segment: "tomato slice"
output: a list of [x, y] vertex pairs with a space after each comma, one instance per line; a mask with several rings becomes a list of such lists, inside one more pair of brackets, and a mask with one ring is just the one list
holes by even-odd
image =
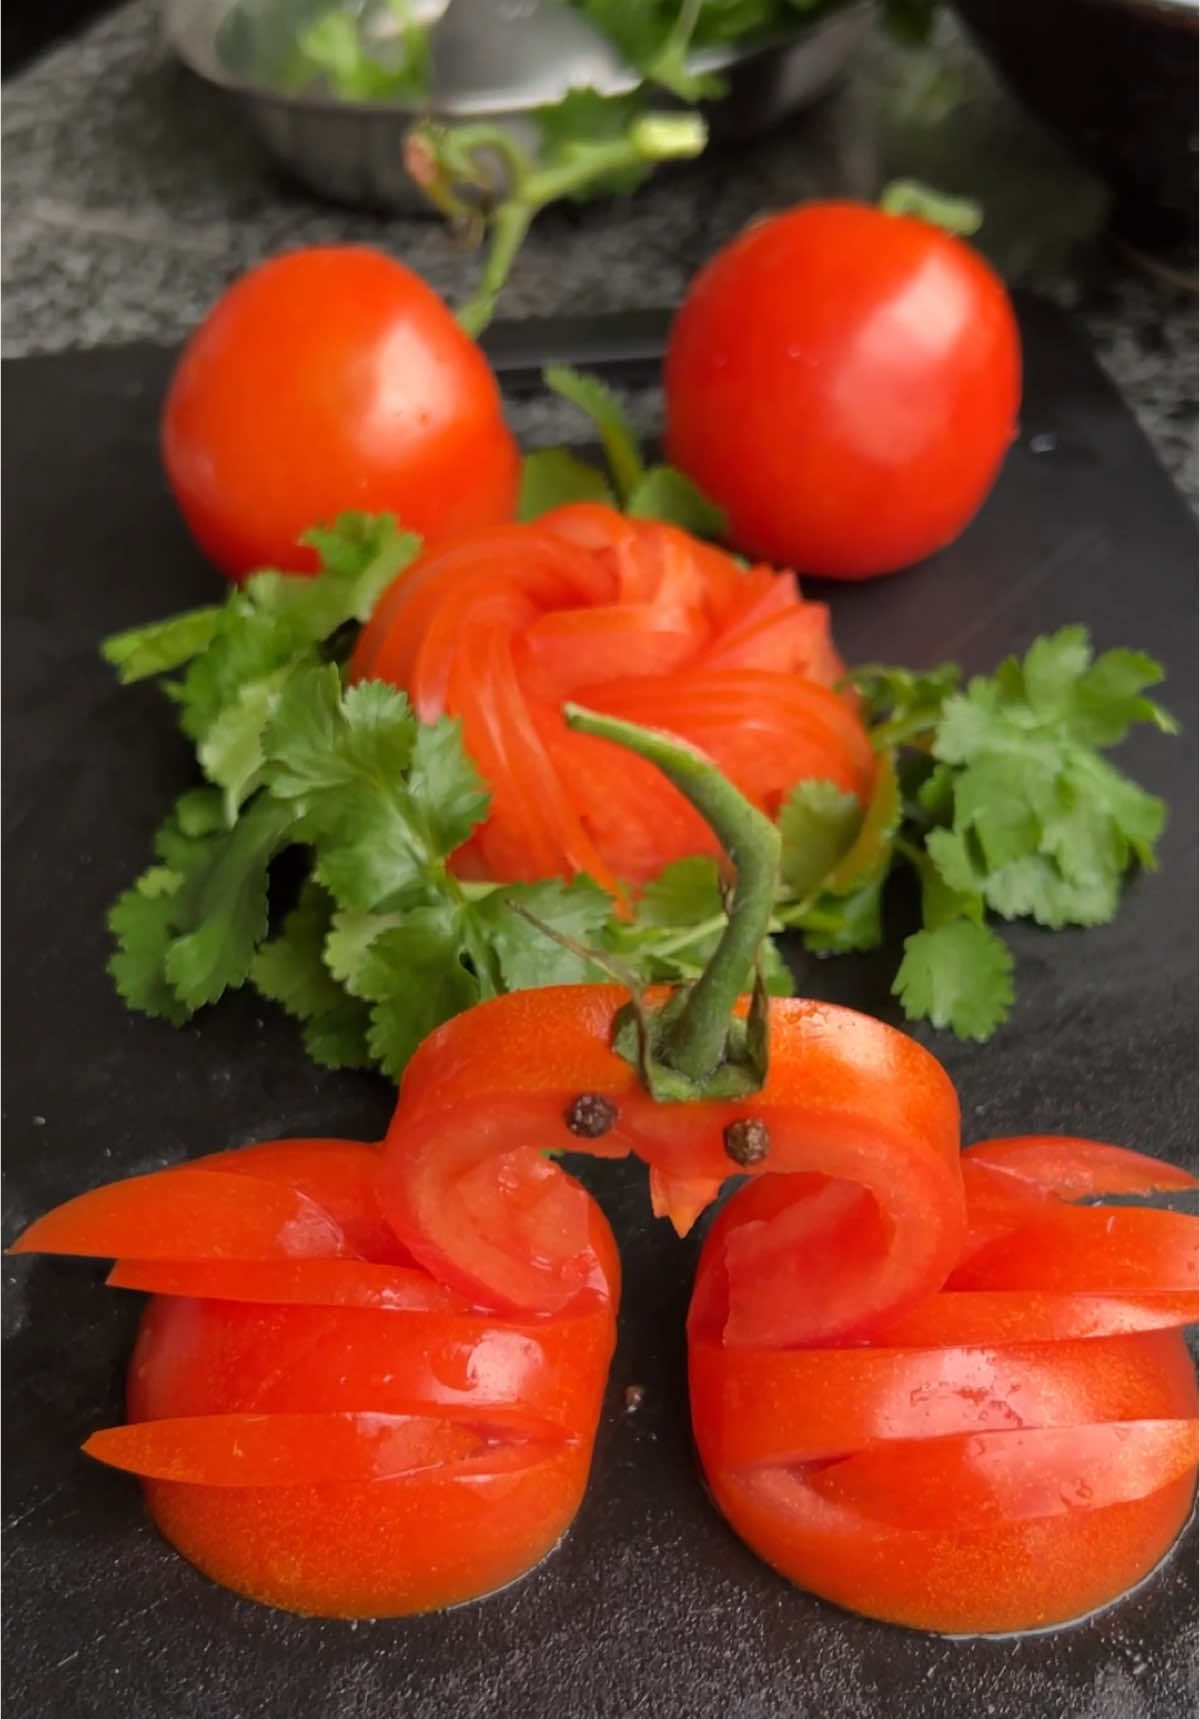
[[1116, 1146], [1063, 1136], [1027, 1136], [990, 1140], [974, 1144], [964, 1153], [964, 1163], [1003, 1173], [1039, 1191], [1070, 1201], [1103, 1195], [1133, 1195], [1194, 1189], [1198, 1183], [1191, 1173], [1153, 1157]]
[[[693, 1307], [693, 1328], [720, 1331], [728, 1344], [829, 1342], [937, 1291], [960, 1252], [963, 1230], [956, 1097], [944, 1070], [920, 1046], [883, 1024], [830, 1005], [774, 998], [770, 1006], [774, 1054], [762, 1092], [740, 1103], [656, 1104], [642, 1088], [632, 1067], [609, 1049], [614, 1018], [627, 999], [620, 986], [551, 987], [502, 997], [454, 1019], [428, 1038], [409, 1064], [386, 1145], [380, 1188], [381, 1207], [402, 1240], [439, 1280], [488, 1305], [528, 1310], [564, 1307], [581, 1279], [580, 1231], [568, 1184], [546, 1182], [535, 1257], [513, 1235], [503, 1174], [466, 1179], [473, 1166], [504, 1156], [514, 1139], [550, 1151], [580, 1149], [565, 1120], [571, 1102], [581, 1094], [604, 1096], [616, 1112], [612, 1129], [585, 1149], [613, 1156], [633, 1151], [655, 1170], [657, 1194], [683, 1231], [695, 1215], [697, 1191], [719, 1185], [736, 1169], [725, 1146], [726, 1125], [740, 1116], [763, 1121], [771, 1139], [767, 1170], [727, 1204], [713, 1227]], [[849, 1201], [836, 1246], [807, 1260], [794, 1244], [812, 1215], [799, 1212], [802, 1189], [847, 1184], [824, 1198]], [[534, 1061], [513, 1052], [529, 1043], [542, 1047]]]
[[630, 722], [675, 733], [706, 751], [742, 792], [771, 813], [798, 779], [813, 777], [827, 779], [866, 800], [874, 781], [876, 762], [864, 729], [845, 703], [827, 688], [797, 676], [782, 676], [755, 669], [695, 670], [654, 679], [613, 681], [589, 688], [588, 702], [597, 709]]
[[1135, 1420], [1079, 1426], [979, 1432], [890, 1444], [862, 1452], [809, 1475], [809, 1485], [823, 1497], [871, 1519], [901, 1528], [962, 1533], [982, 1528], [1137, 1501], [1188, 1475], [1198, 1461], [1196, 1420]]
[[589, 1402], [602, 1387], [613, 1343], [612, 1307], [596, 1302], [583, 1313], [519, 1322], [492, 1315], [383, 1310], [296, 1304], [268, 1304], [162, 1297], [147, 1305], [130, 1369], [127, 1398], [129, 1417], [139, 1421], [217, 1413], [297, 1413], [339, 1410], [405, 1414], [450, 1411], [492, 1419], [498, 1408], [538, 1426], [576, 1427], [581, 1400]]
[[1036, 1218], [982, 1246], [951, 1274], [946, 1287], [958, 1290], [1027, 1290], [1114, 1293], [1153, 1291], [1195, 1292], [1200, 1255], [1195, 1219], [1185, 1214], [1141, 1208], [1101, 1207], [1064, 1208]]
[[380, 1413], [327, 1412], [294, 1414], [216, 1414], [142, 1422], [101, 1430], [86, 1440], [85, 1453], [109, 1465], [153, 1479], [212, 1487], [261, 1487], [340, 1484], [387, 1480], [433, 1469], [470, 1465], [493, 1471], [498, 1459], [507, 1467], [537, 1460], [545, 1453], [537, 1443], [505, 1448], [499, 1424], [486, 1429], [444, 1419]]
[[1181, 1326], [1194, 1322], [1198, 1313], [1196, 1292], [1153, 1291], [1119, 1293], [1058, 1293], [1051, 1291], [1001, 1290], [942, 1293], [880, 1324], [872, 1334], [873, 1340], [890, 1346], [995, 1345], [1101, 1337]]
[[307, 1259], [299, 1260], [119, 1260], [107, 1276], [108, 1286], [160, 1295], [268, 1304], [290, 1303], [369, 1308], [399, 1312], [467, 1312], [471, 1304], [419, 1268], [344, 1259]]
[[376, 1263], [412, 1264], [379, 1211], [375, 1190], [381, 1156], [380, 1146], [335, 1138], [298, 1138], [256, 1143], [196, 1159], [189, 1167], [276, 1181], [308, 1197], [328, 1213], [341, 1229], [351, 1250]]
[[428, 1168], [416, 1175], [398, 1155], [389, 1155], [381, 1175], [380, 1194], [389, 1222], [428, 1271], [463, 1294], [503, 1311], [560, 1311], [588, 1285], [593, 1269], [589, 1216], [590, 1196], [533, 1145], [512, 1147], [511, 1110], [497, 1108], [490, 1117], [482, 1114], [463, 1124], [448, 1116], [422, 1138], [411, 1138], [408, 1150]]
[[1186, 1348], [1175, 1331], [1094, 1339], [972, 1348], [752, 1351], [693, 1342], [690, 1365], [693, 1414], [705, 1460], [729, 1469], [834, 1458], [884, 1441], [934, 1439], [958, 1434], [1046, 1426], [1078, 1426], [1100, 1421], [1186, 1417], [1195, 1413], [1195, 1381]]
[[274, 1260], [345, 1257], [353, 1252], [339, 1224], [310, 1198], [293, 1188], [235, 1172], [183, 1167], [137, 1177], [95, 1189], [61, 1205], [33, 1224], [13, 1245], [12, 1252], [43, 1252], [105, 1257], [136, 1255], [150, 1259]]

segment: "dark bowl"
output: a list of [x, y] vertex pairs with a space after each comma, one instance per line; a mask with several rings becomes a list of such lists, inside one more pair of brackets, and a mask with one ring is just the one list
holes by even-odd
[[1019, 96], [1110, 186], [1114, 197], [1113, 225], [1131, 242], [1149, 248], [1196, 243], [1199, 187], [1197, 174], [1198, 32], [1200, 9], [1190, 0], [953, 0], [975, 38]]

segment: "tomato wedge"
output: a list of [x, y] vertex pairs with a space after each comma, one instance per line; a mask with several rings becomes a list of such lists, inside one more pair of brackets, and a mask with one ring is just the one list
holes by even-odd
[[466, 536], [424, 556], [387, 591], [355, 644], [351, 678], [380, 678], [406, 689], [423, 719], [449, 712], [461, 719], [464, 743], [491, 790], [490, 816], [454, 861], [462, 873], [505, 880], [587, 872], [609, 888], [646, 882], [674, 858], [716, 851], [715, 839], [684, 799], [656, 770], [605, 741], [570, 733], [561, 706], [577, 695], [594, 708], [663, 726], [709, 751], [750, 799], [773, 813], [797, 779], [825, 776], [867, 800], [876, 764], [853, 698], [829, 690], [844, 671], [831, 640], [827, 608], [803, 600], [792, 577], [761, 568], [744, 571], [727, 555], [659, 522], [632, 519], [595, 503], [559, 509], [530, 525], [504, 526]]

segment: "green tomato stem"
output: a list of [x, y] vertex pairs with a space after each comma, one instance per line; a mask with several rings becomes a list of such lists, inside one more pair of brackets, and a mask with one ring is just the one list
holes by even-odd
[[568, 704], [563, 711], [570, 728], [619, 744], [658, 767], [714, 830], [736, 869], [736, 881], [725, 929], [710, 961], [688, 993], [684, 1007], [665, 1033], [662, 1055], [669, 1066], [690, 1081], [703, 1082], [720, 1064], [726, 1049], [734, 1007], [770, 927], [779, 871], [781, 844], [780, 830], [725, 778], [710, 758], [680, 739]]
[[979, 230], [983, 220], [983, 213], [979, 204], [973, 200], [944, 194], [913, 180], [899, 180], [887, 185], [879, 200], [879, 209], [886, 214], [916, 216], [956, 236], [968, 236]]

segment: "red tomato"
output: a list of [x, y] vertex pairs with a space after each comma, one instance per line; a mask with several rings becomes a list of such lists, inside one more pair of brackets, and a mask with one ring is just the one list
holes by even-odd
[[1000, 280], [976, 252], [925, 221], [846, 202], [808, 205], [754, 224], [717, 255], [694, 280], [672, 330], [665, 366], [668, 456], [728, 513], [730, 541], [745, 552], [805, 574], [859, 580], [895, 571], [941, 548], [959, 534], [987, 495], [1014, 434], [1020, 395], [1020, 342], [1011, 304]]
[[[798, 1280], [831, 1278], [867, 1251], [861, 1190], [815, 1178], [765, 1176], [727, 1202], [705, 1243], [689, 1318], [689, 1368], [695, 1438], [712, 1495], [732, 1526], [756, 1552], [791, 1580], [844, 1606], [895, 1622], [953, 1633], [1019, 1630], [1065, 1621], [1107, 1602], [1139, 1580], [1167, 1550], [1191, 1508], [1196, 1461], [1196, 1374], [1178, 1326], [1195, 1318], [1195, 1296], [1180, 1283], [1196, 1221], [1141, 1208], [1065, 1208], [1061, 1199], [1188, 1185], [1191, 1178], [1132, 1153], [1083, 1141], [1041, 1138], [987, 1143], [963, 1155], [967, 1218], [963, 1265], [946, 1280], [954, 1287], [875, 1322], [851, 1347], [838, 1337], [789, 1347], [768, 1335], [751, 1344], [731, 1342], [731, 1314], [741, 1300], [778, 1299], [783, 1286], [763, 1270], [763, 1217], [781, 1231], [791, 1205]], [[1052, 1252], [1044, 1237], [1050, 1214], [1087, 1221], [1067, 1252]], [[1039, 1259], [1066, 1261], [1062, 1271], [1031, 1269]]]
[[315, 552], [297, 543], [302, 533], [348, 509], [389, 513], [431, 542], [513, 516], [519, 482], [519, 453], [503, 419], [497, 384], [483, 356], [435, 293], [415, 274], [383, 253], [356, 247], [321, 247], [287, 254], [250, 271], [227, 291], [186, 346], [168, 391], [162, 427], [163, 450], [169, 482], [196, 542], [233, 579], [264, 566], [309, 573], [318, 567]]
[[[551, 1318], [515, 1319], [478, 1310], [416, 1263], [384, 1223], [375, 1200], [379, 1150], [348, 1141], [281, 1141], [230, 1152], [83, 1195], [36, 1225], [17, 1246], [107, 1255], [134, 1248], [142, 1257], [118, 1262], [110, 1282], [153, 1290], [128, 1373], [127, 1425], [96, 1433], [85, 1448], [96, 1458], [141, 1475], [150, 1512], [168, 1540], [210, 1576], [242, 1594], [288, 1609], [331, 1616], [393, 1615], [444, 1607], [492, 1590], [520, 1576], [549, 1551], [572, 1521], [584, 1491], [612, 1347], [619, 1272], [612, 1236], [594, 1201], [572, 1183], [581, 1227], [579, 1292]], [[486, 1227], [486, 1189], [479, 1188], [477, 1218]]]
[[852, 702], [831, 690], [843, 671], [831, 639], [827, 608], [802, 599], [791, 576], [740, 568], [731, 557], [670, 526], [629, 518], [599, 504], [562, 507], [536, 522], [468, 535], [422, 558], [386, 592], [356, 643], [351, 677], [381, 678], [405, 689], [427, 721], [447, 712], [462, 719], [464, 743], [492, 792], [489, 817], [454, 860], [461, 873], [504, 880], [587, 873], [608, 887], [645, 883], [673, 859], [719, 850], [711, 830], [655, 767], [608, 742], [567, 729], [561, 709], [565, 699], [678, 734], [709, 752], [742, 791], [773, 816], [787, 792], [803, 777], [827, 778], [866, 800], [874, 783], [875, 757]]

